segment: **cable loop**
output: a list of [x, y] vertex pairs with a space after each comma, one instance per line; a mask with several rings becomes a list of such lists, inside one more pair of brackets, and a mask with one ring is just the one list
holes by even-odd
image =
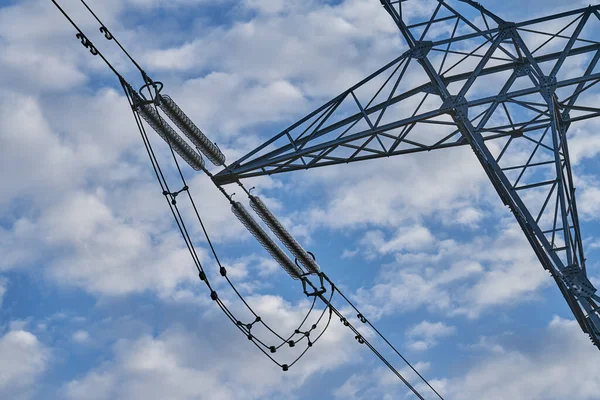
[[[162, 82], [158, 81], [154, 81], [147, 76], [148, 75], [143, 74], [144, 78], [145, 84], [141, 86], [138, 92], [143, 99], [153, 103], [156, 103], [158, 100], [158, 96], [162, 90], [164, 86]], [[147, 89], [151, 97], [151, 100], [147, 100], [143, 92], [144, 89]], [[154, 89], [153, 93], [150, 88]]]

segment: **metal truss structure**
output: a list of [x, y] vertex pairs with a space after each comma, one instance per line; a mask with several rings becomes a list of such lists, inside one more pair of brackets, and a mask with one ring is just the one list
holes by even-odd
[[593, 6], [517, 23], [505, 21], [476, 2], [467, 0], [394, 1], [381, 0], [383, 7], [394, 21], [408, 46], [408, 50], [385, 66], [281, 132], [216, 175], [213, 180], [220, 186], [243, 178], [448, 148], [459, 146], [470, 146], [501, 200], [511, 210], [543, 267], [551, 273], [583, 331], [589, 335], [595, 345], [600, 348], [600, 298], [587, 276], [568, 147], [569, 129], [574, 122], [588, 120], [600, 115], [600, 109], [594, 106], [591, 90], [600, 80], [600, 42], [593, 39], [600, 31], [600, 6]]

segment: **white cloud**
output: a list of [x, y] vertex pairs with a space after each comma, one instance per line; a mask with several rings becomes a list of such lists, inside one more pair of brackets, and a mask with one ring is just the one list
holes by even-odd
[[90, 336], [88, 332], [84, 330], [77, 330], [77, 331], [73, 333], [72, 338], [76, 343], [84, 344], [90, 341]]
[[[62, 143], [58, 137], [54, 135], [43, 115], [43, 111], [38, 101], [31, 97], [20, 94], [2, 91], [0, 95], [0, 139], [2, 143], [0, 150], [0, 169], [5, 170], [11, 170], [12, 174], [4, 174], [2, 178], [3, 184], [1, 191], [0, 206], [7, 206], [14, 198], [34, 192], [47, 191], [47, 197], [55, 197], [57, 190], [61, 190], [67, 187], [69, 183], [78, 183], [73, 174], [76, 156], [72, 149]], [[36, 200], [41, 201], [43, 196], [36, 196]]]
[[0, 376], [0, 395], [2, 398], [21, 399], [26, 399], [33, 395], [37, 389], [36, 382], [39, 376], [46, 370], [50, 357], [49, 349], [40, 342], [37, 337], [27, 331], [17, 330], [13, 330], [0, 337]]
[[[123, 399], [144, 397], [150, 399], [213, 399], [264, 398], [271, 396], [286, 398], [315, 374], [324, 373], [354, 359], [342, 342], [350, 344], [354, 338], [342, 324], [333, 320], [330, 329], [314, 346], [303, 360], [284, 373], [246, 340], [240, 340], [241, 336], [231, 325], [223, 325], [223, 317], [213, 313], [192, 327], [174, 326], [154, 337], [145, 335], [134, 339], [118, 341], [114, 348], [114, 360], [101, 364], [81, 377], [71, 381], [63, 387], [65, 397], [72, 399]], [[265, 321], [270, 321], [280, 332], [294, 330], [309, 305], [305, 301], [294, 307], [276, 296], [256, 296], [248, 300]], [[277, 358], [292, 359], [290, 349], [282, 348], [276, 354]]]
[[[272, 82], [293, 80], [299, 83], [302, 92], [310, 96], [329, 96], [337, 94], [399, 54], [401, 46], [397, 28], [379, 4], [361, 0], [351, 0], [332, 6], [311, 1], [303, 2], [250, 1], [245, 4], [252, 11], [260, 11], [254, 19], [244, 19], [227, 27], [218, 26], [193, 40], [178, 45], [148, 53], [145, 58], [145, 62], [156, 68], [165, 67], [196, 71], [210, 70], [243, 76], [246, 81]], [[181, 60], [175, 65], [171, 62], [164, 64], [169, 59]], [[284, 9], [293, 9], [293, 13], [278, 13]], [[369, 50], [370, 57], [364, 57], [364, 50]]]
[[432, 247], [435, 243], [435, 238], [427, 228], [423, 226], [411, 226], [398, 228], [391, 239], [386, 240], [382, 231], [371, 231], [367, 232], [361, 241], [361, 245], [372, 249], [376, 252], [382, 255], [407, 251], [412, 252], [426, 249]]
[[[301, 111], [307, 111], [307, 103], [301, 90], [284, 78], [266, 82], [257, 82], [241, 76], [239, 72], [213, 72], [201, 78], [189, 79], [180, 86], [170, 86], [165, 90], [177, 103], [213, 141], [217, 142], [224, 150], [227, 156], [233, 155], [226, 146], [231, 138], [243, 137], [243, 132], [253, 125], [267, 121], [272, 123], [285, 120]], [[181, 60], [180, 55], [161, 55], [159, 60]], [[237, 141], [235, 151], [240, 151], [240, 145]]]
[[471, 242], [459, 242], [452, 240], [436, 240], [429, 251], [398, 253], [394, 254], [396, 261], [383, 267], [372, 288], [362, 288], [357, 291], [357, 299], [368, 307], [373, 316], [394, 313], [400, 310], [412, 310], [425, 306], [431, 311], [442, 311], [447, 314], [475, 317], [488, 308], [534, 299], [539, 289], [551, 283], [549, 276], [542, 269], [517, 225], [513, 223], [507, 226], [502, 226], [498, 236], [478, 236]]
[[433, 323], [425, 320], [411, 328], [405, 333], [410, 340], [408, 345], [412, 350], [419, 351], [427, 350], [437, 345], [438, 339], [455, 334], [456, 332], [456, 327], [447, 325], [442, 322], [437, 322]]
[[8, 280], [5, 278], [0, 276], [0, 308], [2, 307], [3, 299], [5, 294], [7, 290], [8, 284]]
[[133, 6], [143, 8], [184, 8], [205, 3], [209, 0], [127, 0], [128, 3]]
[[359, 250], [356, 250], [344, 249], [341, 256], [342, 259], [347, 259], [354, 258], [359, 252]]
[[435, 157], [426, 157], [431, 154], [410, 155], [371, 162], [364, 162], [309, 171], [296, 177], [300, 184], [307, 184], [323, 196], [323, 202], [327, 206], [316, 206], [308, 212], [308, 216], [314, 225], [336, 228], [354, 228], [366, 225], [375, 225], [387, 227], [403, 226], [408, 222], [419, 222], [423, 217], [432, 216], [452, 215], [482, 197], [489, 188], [486, 177], [477, 161], [468, 148], [437, 152]]
[[[71, 285], [81, 286], [92, 292], [107, 294], [123, 294], [151, 289], [168, 292], [173, 291], [179, 283], [194, 280], [193, 265], [187, 250], [182, 247], [175, 232], [155, 235], [138, 227], [132, 226], [113, 214], [98, 197], [85, 194], [77, 194], [72, 196], [70, 201], [48, 212], [44, 225], [48, 227], [49, 243], [71, 250], [54, 262], [50, 273], [60, 282], [65, 280]], [[201, 261], [205, 259], [203, 249], [197, 249]]]
[[[415, 396], [398, 378], [387, 369], [382, 367], [378, 367], [373, 370], [351, 375], [341, 386], [334, 390], [333, 394], [336, 399], [360, 400], [375, 399], [391, 400], [401, 398], [411, 398]], [[407, 365], [398, 371], [421, 395], [428, 399], [437, 397]], [[427, 374], [431, 366], [428, 362], [417, 362], [412, 364], [414, 368], [427, 378]], [[445, 387], [445, 380], [433, 379], [429, 378], [428, 381], [432, 387], [443, 395]]]
[[[164, 299], [190, 302], [199, 300], [189, 284], [197, 278], [154, 181], [124, 98], [114, 90], [100, 89], [109, 75], [97, 57], [91, 57], [73, 37], [73, 31], [47, 1], [24, 1], [0, 10], [0, 69], [6, 72], [0, 79], [5, 90], [0, 96], [0, 170], [12, 172], [2, 176], [0, 210], [11, 217], [0, 229], [0, 271], [25, 266], [35, 273], [41, 270], [60, 284], [83, 288], [101, 300], [108, 296], [150, 292]], [[348, 0], [337, 5], [308, 1], [249, 0], [230, 10], [234, 22], [205, 28], [199, 16], [189, 26], [151, 31], [122, 18], [124, 11], [141, 12], [152, 8], [179, 12], [206, 0], [130, 0], [126, 2], [112, 0], [94, 3], [95, 8], [133, 54], [168, 80], [166, 90], [226, 153], [231, 161], [260, 142], [256, 133], [266, 121], [281, 123], [301, 115], [316, 103], [344, 89], [404, 50], [397, 29], [376, 0]], [[520, 231], [510, 228], [486, 234], [472, 243], [446, 240], [423, 221], [429, 217], [445, 225], [476, 227], [488, 215], [479, 206], [490, 185], [468, 148], [431, 154], [329, 169], [307, 174], [299, 191], [308, 194], [316, 187], [325, 188], [318, 207], [281, 218], [306, 236], [322, 227], [353, 231], [365, 226], [369, 230], [363, 242], [375, 255], [396, 257], [396, 262], [383, 268], [375, 287], [362, 290], [375, 314], [397, 312], [399, 304], [411, 309], [422, 307], [474, 316], [490, 307], [531, 298], [549, 280], [531, 254]], [[67, 385], [64, 392], [74, 398], [202, 398], [204, 389], [213, 390], [211, 398], [264, 398], [265, 393], [283, 396], [281, 386], [300, 387], [309, 376], [341, 365], [349, 359], [339, 353], [327, 361], [328, 350], [286, 377], [259, 360], [252, 369], [238, 360], [255, 360], [257, 355], [235, 341], [218, 343], [228, 351], [225, 358], [201, 345], [211, 333], [174, 328], [159, 335], [121, 341], [114, 349], [115, 360], [102, 364]], [[189, 179], [208, 228], [218, 245], [240, 244], [249, 237], [228, 210], [228, 205], [203, 175]], [[262, 287], [249, 279], [258, 269], [263, 279], [281, 268], [259, 255], [226, 259], [230, 273], [247, 293]], [[297, 315], [297, 310], [275, 297], [254, 298], [274, 320]], [[576, 160], [599, 153], [592, 130], [579, 133], [571, 143]], [[594, 216], [597, 193], [590, 187], [580, 201], [584, 215]], [[87, 31], [98, 33], [96, 24], [76, 9], [73, 14]], [[414, 15], [429, 15], [431, 2], [412, 2]], [[125, 73], [131, 68], [108, 45], [111, 58]], [[261, 179], [261, 188], [277, 186], [279, 194], [286, 190], [276, 181]], [[415, 338], [414, 347], [434, 345], [424, 331], [425, 340]], [[72, 335], [74, 341], [86, 341], [85, 330]], [[197, 226], [192, 231], [200, 247], [203, 243]], [[164, 146], [158, 150], [160, 159], [168, 160]], [[352, 398], [357, 392], [349, 386], [345, 398]], [[157, 23], [173, 23], [169, 13]], [[343, 252], [345, 257], [355, 257], [356, 249]], [[64, 94], [73, 87], [80, 95]], [[335, 335], [330, 346], [340, 343]], [[185, 216], [194, 216], [184, 207]]]
[[569, 139], [569, 151], [571, 158], [574, 163], [578, 163], [582, 161], [593, 157], [600, 153], [600, 135], [597, 134], [598, 124], [593, 120], [584, 125], [574, 125], [571, 129], [573, 132], [573, 137]]
[[481, 210], [473, 207], [468, 206], [455, 211], [457, 211], [456, 213], [452, 213], [444, 214], [442, 217], [443, 222], [448, 225], [460, 224], [474, 229], [479, 227], [479, 224], [484, 217], [485, 213]]
[[577, 192], [577, 204], [580, 217], [584, 220], [595, 220], [600, 218], [600, 184], [594, 177], [588, 176], [579, 176], [577, 180], [579, 190]]
[[[523, 340], [516, 340], [511, 343], [508, 337], [502, 346], [487, 340], [480, 340], [470, 351], [482, 350], [472, 360], [466, 372], [442, 379], [429, 379], [430, 384], [444, 397], [460, 400], [475, 399], [503, 400], [508, 398], [518, 400], [560, 400], [570, 398], [586, 400], [596, 399], [600, 386], [596, 378], [600, 372], [600, 360], [596, 355], [597, 350], [593, 348], [586, 336], [582, 334], [576, 321], [555, 317], [548, 326], [535, 339], [535, 345], [522, 344]], [[375, 398], [390, 399], [401, 398], [408, 392], [404, 386], [375, 379], [371, 376], [353, 375], [336, 391], [336, 398], [346, 398], [356, 400], [363, 400]], [[437, 397], [421, 382], [411, 379], [418, 391], [428, 398]], [[569, 375], [567, 380], [562, 378]]]
[[[594, 349], [575, 321], [555, 317], [549, 325], [541, 338], [535, 341], [539, 343], [534, 349], [505, 348], [503, 353], [494, 353], [472, 366], [464, 376], [451, 379], [448, 386], [448, 396], [458, 400], [479, 398], [493, 400], [497, 400], [509, 398], [517, 400], [534, 399], [543, 399], [548, 400], [574, 398], [584, 400], [597, 398], [600, 386], [596, 378], [600, 372], [600, 361]], [[571, 378], [566, 380], [562, 379], [566, 374]]]

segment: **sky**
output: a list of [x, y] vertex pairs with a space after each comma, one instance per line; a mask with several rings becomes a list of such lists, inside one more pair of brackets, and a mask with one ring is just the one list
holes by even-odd
[[[0, 1], [0, 289], [0, 398], [13, 399], [361, 399], [413, 398], [404, 385], [372, 355], [336, 317], [324, 335], [291, 370], [284, 372], [253, 346], [221, 312], [202, 283], [162, 195], [119, 82], [105, 65], [80, 45], [73, 28], [48, 0]], [[446, 399], [600, 399], [600, 354], [580, 329], [550, 275], [543, 270], [510, 212], [503, 206], [469, 147], [453, 149], [247, 179], [275, 214], [306, 248], [315, 254], [321, 268]], [[88, 0], [91, 7], [142, 66], [221, 149], [230, 163], [405, 51], [406, 44], [378, 0], [239, 0]], [[269, 256], [236, 219], [225, 200], [207, 176], [184, 166], [184, 173], [210, 236], [231, 280], [262, 319], [281, 332], [293, 332], [311, 305], [300, 287]], [[595, 121], [572, 126], [571, 148], [588, 270], [592, 283], [600, 284], [599, 173], [600, 136]], [[96, 23], [77, 0], [62, 0], [63, 6], [125, 78], [139, 86], [139, 74], [113, 43], [103, 40]], [[506, 20], [516, 21], [587, 5], [590, 1], [480, 1]], [[190, 207], [182, 204], [201, 262], [227, 305], [246, 320], [252, 317], [225, 284]], [[368, 329], [364, 334], [428, 399], [434, 396]], [[153, 132], [148, 132], [169, 178], [176, 178], [168, 149]], [[415, 15], [429, 12], [432, 2], [417, 1]], [[230, 186], [236, 200], [245, 201], [238, 187]], [[291, 358], [295, 349], [286, 349], [280, 356]], [[336, 302], [349, 317], [353, 315], [345, 304]]]

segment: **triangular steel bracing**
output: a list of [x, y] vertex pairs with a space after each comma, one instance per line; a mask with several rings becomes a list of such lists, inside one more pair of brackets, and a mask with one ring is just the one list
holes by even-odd
[[[409, 49], [382, 68], [278, 134], [216, 175], [215, 182], [224, 184], [244, 178], [460, 146], [471, 147], [501, 199], [510, 208], [543, 266], [552, 274], [581, 327], [600, 349], [600, 298], [587, 277], [568, 148], [568, 128], [574, 123], [599, 116], [600, 111], [591, 94], [600, 79], [600, 42], [595, 40], [600, 32], [600, 6], [593, 6], [518, 23], [505, 21], [474, 1], [460, 0], [449, 1], [379, 0], [398, 27]], [[431, 4], [431, 12], [423, 13], [424, 3]]]

